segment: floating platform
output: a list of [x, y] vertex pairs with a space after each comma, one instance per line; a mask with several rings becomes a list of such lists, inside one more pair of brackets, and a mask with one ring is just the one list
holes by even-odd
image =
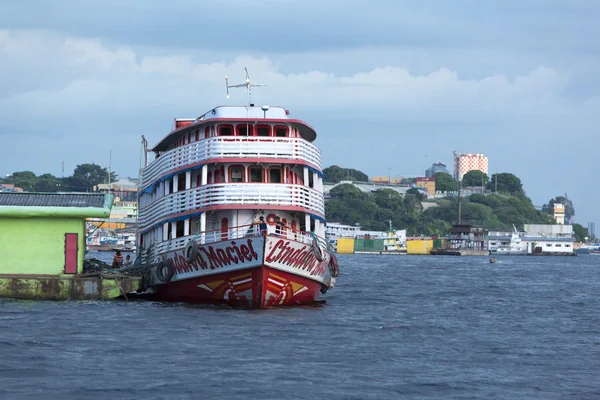
[[30, 300], [102, 300], [115, 299], [121, 297], [127, 298], [127, 294], [138, 290], [141, 277], [118, 273], [94, 273], [96, 274], [66, 275], [8, 275], [4, 274], [0, 275], [0, 297], [7, 298]]

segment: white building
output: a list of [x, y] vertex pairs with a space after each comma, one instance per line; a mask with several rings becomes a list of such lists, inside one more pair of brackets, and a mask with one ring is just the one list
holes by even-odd
[[574, 247], [575, 239], [573, 235], [573, 230], [572, 225], [548, 225], [524, 224], [525, 233], [523, 239], [528, 243], [528, 254], [541, 255], [570, 255], [574, 253]]

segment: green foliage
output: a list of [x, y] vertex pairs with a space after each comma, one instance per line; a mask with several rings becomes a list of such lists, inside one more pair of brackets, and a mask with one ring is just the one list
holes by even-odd
[[338, 183], [341, 181], [346, 180], [364, 182], [368, 182], [369, 180], [368, 176], [362, 172], [357, 170], [353, 169], [342, 168], [336, 165], [323, 169], [324, 181], [330, 183]]
[[[101, 183], [108, 183], [108, 170], [96, 164], [81, 164], [76, 167], [73, 174], [69, 179], [68, 185], [71, 190], [84, 192], [91, 191], [93, 187]], [[117, 177], [115, 173], [111, 173], [111, 181], [115, 181]]]
[[[93, 186], [107, 181], [108, 173], [107, 169], [95, 164], [82, 164], [75, 168], [73, 176], [64, 178], [60, 178], [48, 173], [38, 176], [34, 173], [30, 171], [25, 171], [15, 172], [11, 175], [3, 179], [0, 179], [0, 183], [6, 183], [13, 184], [29, 192], [48, 192], [91, 191]], [[111, 173], [111, 181], [117, 180], [117, 173]]]
[[588, 229], [579, 224], [573, 224], [573, 230], [575, 234], [576, 240], [579, 242], [584, 242], [586, 237], [589, 237], [589, 234]]
[[421, 196], [421, 192], [416, 188], [412, 187], [414, 188], [411, 188], [405, 193], [410, 194]]
[[522, 186], [521, 180], [513, 174], [509, 173], [501, 173], [499, 174], [493, 174], [491, 179], [488, 184], [488, 189], [489, 189], [495, 192], [507, 194], [512, 195], [520, 195], [524, 193]]
[[2, 180], [1, 183], [13, 184], [21, 188], [25, 191], [33, 191], [35, 187], [37, 181], [37, 177], [34, 172], [28, 171], [21, 171], [19, 172], [15, 172], [11, 175]]
[[449, 192], [458, 191], [458, 185], [456, 181], [450, 174], [442, 172], [437, 172], [439, 173], [434, 174], [436, 187], [436, 191]]
[[554, 212], [554, 204], [558, 203], [565, 205], [565, 223], [568, 223], [575, 214], [575, 210], [572, 201], [564, 196], [558, 196], [548, 201], [550, 202], [542, 207], [542, 211], [543, 211], [552, 216]]
[[488, 185], [488, 181], [489, 179], [487, 175], [481, 171], [477, 170], [472, 170], [468, 172], [463, 176], [462, 185], [464, 187], [477, 187], [484, 186], [484, 187]]

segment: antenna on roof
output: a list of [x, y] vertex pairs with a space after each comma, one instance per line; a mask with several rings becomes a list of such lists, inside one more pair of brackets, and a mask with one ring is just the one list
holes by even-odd
[[229, 92], [229, 88], [239, 88], [244, 87], [247, 89], [248, 95], [248, 101], [249, 105], [252, 105], [251, 96], [251, 91], [252, 87], [270, 86], [267, 84], [256, 84], [251, 82], [247, 68], [248, 67], [245, 67], [245, 71], [246, 77], [245, 83], [233, 85], [229, 85], [228, 82], [228, 76], [225, 76], [226, 86], [226, 97], [228, 98], [230, 97]]

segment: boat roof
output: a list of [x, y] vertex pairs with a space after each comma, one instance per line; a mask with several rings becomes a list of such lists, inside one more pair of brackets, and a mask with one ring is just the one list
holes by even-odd
[[279, 123], [291, 125], [298, 129], [301, 137], [310, 142], [316, 139], [316, 131], [302, 120], [289, 118], [289, 111], [280, 106], [252, 106], [219, 106], [212, 109], [196, 119], [190, 124], [172, 131], [167, 135], [152, 148], [152, 151], [166, 151], [168, 147], [182, 136], [210, 123], [219, 122], [245, 122], [253, 124], [266, 123]]

